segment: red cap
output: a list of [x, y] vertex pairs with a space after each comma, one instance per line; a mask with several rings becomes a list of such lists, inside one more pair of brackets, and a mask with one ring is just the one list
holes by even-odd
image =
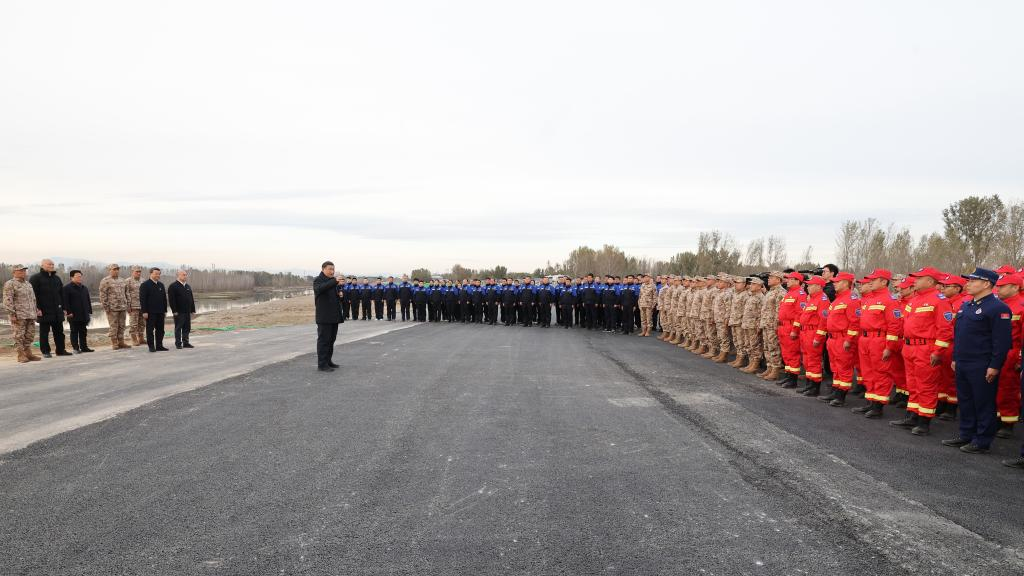
[[813, 284], [816, 286], [823, 286], [829, 282], [820, 276], [811, 276], [811, 279], [806, 282], [809, 284]]
[[900, 289], [905, 289], [914, 287], [915, 283], [914, 279], [912, 277], [908, 277], [899, 283], [897, 286]]
[[892, 281], [892, 275], [891, 271], [884, 269], [875, 269], [869, 274], [864, 277], [863, 281], [868, 281], [880, 278]]
[[1019, 286], [1024, 284], [1024, 276], [1014, 273], [1006, 274], [1000, 277], [996, 284], [996, 286], [1010, 285], [1015, 284]]
[[1014, 274], [1018, 271], [1012, 265], [1006, 264], [996, 269], [996, 272], [1000, 274]]
[[921, 277], [930, 277], [938, 281], [947, 275], [944, 272], [940, 271], [935, 268], [931, 267], [925, 267], [908, 275], [912, 278]]
[[805, 280], [803, 275], [797, 272], [791, 272], [784, 277], [787, 279], [791, 279], [789, 278], [795, 279], [801, 282]]
[[849, 281], [853, 282], [857, 279], [852, 273], [846, 272], [840, 272], [834, 277], [834, 281]]
[[940, 285], [956, 285], [962, 287], [966, 285], [966, 280], [962, 276], [947, 273], [943, 277], [936, 279]]

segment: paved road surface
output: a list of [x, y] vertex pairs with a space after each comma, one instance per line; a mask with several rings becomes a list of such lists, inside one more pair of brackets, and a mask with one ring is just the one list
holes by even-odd
[[973, 458], [937, 445], [946, 424], [930, 439], [917, 438], [774, 387], [651, 339], [552, 330], [475, 326], [420, 326], [340, 346], [336, 358], [345, 370], [330, 375], [313, 372], [309, 356], [296, 358], [151, 403], [120, 416], [45, 440], [0, 458], [0, 564], [13, 574], [973, 574], [1024, 574], [1023, 474], [999, 466], [995, 456]]

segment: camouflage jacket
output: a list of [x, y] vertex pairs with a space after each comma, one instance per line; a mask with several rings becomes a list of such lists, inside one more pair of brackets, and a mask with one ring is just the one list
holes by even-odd
[[37, 316], [37, 303], [32, 285], [26, 280], [19, 280], [12, 278], [5, 282], [2, 293], [3, 307], [11, 320], [35, 320]]
[[648, 307], [654, 307], [656, 302], [657, 292], [656, 284], [651, 283], [642, 283], [640, 287], [640, 292], [638, 302], [638, 306], [643, 308]]
[[778, 322], [778, 315], [780, 303], [786, 294], [786, 289], [781, 285], [771, 288], [766, 294], [762, 306], [759, 328], [764, 329], [775, 329]]
[[749, 293], [744, 305], [741, 324], [742, 329], [759, 329], [762, 316], [763, 305], [765, 298], [764, 293]]
[[738, 292], [735, 292], [731, 302], [728, 324], [730, 326], [741, 326], [745, 304], [750, 294], [746, 289]]
[[714, 299], [713, 306], [713, 319], [716, 324], [728, 324], [731, 309], [731, 305], [734, 295], [734, 289], [731, 287], [725, 289], [719, 290]]
[[127, 293], [124, 279], [118, 278], [113, 278], [109, 276], [102, 279], [99, 285], [99, 297], [101, 306], [106, 312], [121, 311], [126, 311], [128, 307]]
[[714, 321], [714, 301], [720, 292], [720, 290], [716, 288], [706, 289], [701, 301], [700, 313], [699, 318], [704, 321]]
[[131, 277], [125, 279], [125, 283], [128, 306], [130, 310], [139, 310], [141, 306], [140, 301], [139, 289], [140, 289], [141, 282]]

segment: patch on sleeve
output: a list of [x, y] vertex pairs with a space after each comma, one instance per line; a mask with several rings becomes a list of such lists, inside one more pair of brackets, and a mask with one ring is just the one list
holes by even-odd
[[1000, 319], [1005, 320], [1009, 320], [1010, 318], [1010, 314], [1008, 313], [1004, 313], [1000, 314]]
[[902, 318], [902, 311], [898, 309], [893, 309], [893, 312], [894, 318], [898, 319]]
[[802, 309], [806, 308], [807, 304], [806, 302], [801, 302], [799, 305], [801, 309]]
[[855, 310], [855, 315], [859, 317], [861, 316], [861, 308], [860, 310], [859, 308]]
[[946, 321], [950, 322], [952, 321], [954, 316], [952, 312], [947, 312], [943, 313], [943, 316]]

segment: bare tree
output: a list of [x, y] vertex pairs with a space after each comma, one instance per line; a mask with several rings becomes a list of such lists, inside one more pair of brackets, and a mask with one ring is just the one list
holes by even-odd
[[765, 257], [768, 265], [772, 268], [777, 269], [786, 267], [788, 256], [787, 258], [786, 242], [783, 237], [775, 235], [768, 236]]
[[765, 241], [762, 237], [749, 241], [743, 261], [744, 265], [752, 269], [759, 270], [764, 269], [765, 265], [764, 257]]

